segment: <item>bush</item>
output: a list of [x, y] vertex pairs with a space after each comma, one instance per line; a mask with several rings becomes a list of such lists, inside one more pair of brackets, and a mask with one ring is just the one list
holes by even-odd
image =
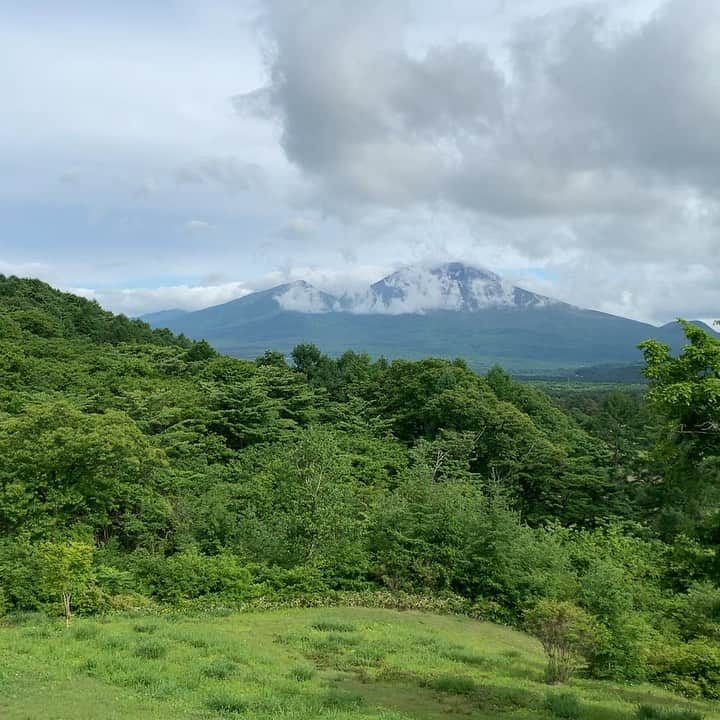
[[720, 648], [717, 643], [705, 640], [694, 640], [687, 643], [678, 643], [673, 645], [666, 643], [657, 647], [652, 655], [651, 680], [664, 684], [674, 691], [689, 696], [701, 696], [720, 701]]
[[253, 597], [255, 593], [250, 573], [239, 558], [229, 554], [210, 556], [201, 555], [196, 549], [190, 549], [166, 558], [151, 556], [140, 556], [139, 565], [140, 571], [152, 594], [163, 600], [173, 602], [213, 595], [235, 600], [244, 600]]
[[550, 683], [561, 683], [570, 679], [597, 641], [599, 630], [592, 616], [572, 603], [564, 601], [542, 600], [530, 611], [526, 614], [526, 624], [529, 631], [539, 639], [548, 659], [546, 678]]
[[694, 638], [703, 637], [720, 640], [720, 588], [708, 582], [694, 584], [685, 595], [677, 597], [673, 614], [680, 627], [684, 639], [689, 640]]

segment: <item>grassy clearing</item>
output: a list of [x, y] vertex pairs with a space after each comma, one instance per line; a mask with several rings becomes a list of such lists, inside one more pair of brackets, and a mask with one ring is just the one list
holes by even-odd
[[221, 616], [117, 617], [78, 621], [68, 632], [58, 623], [35, 615], [0, 628], [0, 716], [5, 720], [108, 720], [262, 718], [357, 720], [385, 720], [459, 718], [489, 718], [589, 720], [720, 720], [720, 713], [708, 703], [686, 701], [656, 688], [577, 680], [563, 688], [550, 688], [542, 682], [544, 663], [539, 645], [529, 636], [494, 625], [461, 618], [409, 612], [341, 608], [289, 610]]

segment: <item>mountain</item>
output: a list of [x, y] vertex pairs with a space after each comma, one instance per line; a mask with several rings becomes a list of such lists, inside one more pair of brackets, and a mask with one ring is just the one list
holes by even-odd
[[352, 349], [390, 358], [461, 357], [478, 370], [499, 362], [512, 371], [544, 374], [555, 370], [609, 364], [637, 363], [642, 358], [636, 344], [653, 337], [679, 349], [685, 340], [679, 324], [670, 323], [661, 327], [592, 310], [580, 308], [507, 283], [494, 272], [457, 263], [450, 263], [432, 267], [406, 267], [376, 282], [364, 292], [337, 296], [320, 290], [303, 281], [285, 284], [219, 305], [194, 312], [171, 311], [143, 316], [153, 327], [166, 327], [195, 339], [205, 338], [220, 351], [242, 357], [256, 357], [269, 348], [288, 353], [299, 343], [312, 342], [333, 356]]
[[466, 266], [461, 263], [450, 263], [431, 268], [417, 267], [407, 267], [386, 277], [372, 285], [368, 294], [350, 309], [355, 312], [402, 314], [443, 310], [461, 312], [476, 312], [493, 308], [519, 308], [542, 307], [559, 302], [552, 299], [506, 283], [497, 275], [488, 270]]

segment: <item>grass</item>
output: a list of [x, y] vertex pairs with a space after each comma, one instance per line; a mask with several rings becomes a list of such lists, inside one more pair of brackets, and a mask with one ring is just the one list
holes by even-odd
[[61, 623], [33, 614], [0, 625], [0, 717], [4, 720], [121, 720], [219, 720], [223, 718], [369, 720], [438, 720], [448, 718], [538, 720], [720, 720], [720, 712], [709, 703], [691, 702], [645, 684], [632, 686], [580, 679], [558, 689], [543, 684], [544, 662], [539, 644], [524, 634], [495, 625], [450, 616], [353, 608], [298, 609], [246, 614], [151, 617], [137, 614], [98, 619], [78, 619], [68, 632]]
[[549, 693], [546, 698], [545, 703], [545, 707], [552, 716], [564, 720], [579, 720], [583, 715], [582, 706], [579, 698], [576, 693], [564, 691], [562, 692]]
[[662, 707], [645, 704], [639, 706], [636, 716], [638, 720], [703, 720], [703, 716], [699, 711], [690, 709], [682, 708]]

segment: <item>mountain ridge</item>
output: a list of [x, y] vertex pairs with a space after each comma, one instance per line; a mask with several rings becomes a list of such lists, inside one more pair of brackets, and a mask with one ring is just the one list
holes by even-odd
[[[579, 307], [509, 284], [493, 272], [455, 262], [432, 267], [414, 266], [403, 268], [373, 284], [363, 293], [336, 295], [326, 292], [302, 280], [286, 283], [211, 307], [182, 314], [152, 313], [142, 318], [156, 328], [164, 325], [193, 339], [206, 339], [222, 352], [242, 357], [256, 357], [271, 348], [288, 354], [295, 345], [310, 341], [332, 356], [351, 349], [389, 358], [462, 357], [478, 370], [499, 362], [512, 371], [532, 372], [609, 363], [637, 363], [643, 358], [636, 345], [649, 337], [661, 340], [677, 350], [685, 343], [681, 327], [676, 322], [660, 326]], [[715, 334], [706, 324], [697, 321], [706, 331]]]

